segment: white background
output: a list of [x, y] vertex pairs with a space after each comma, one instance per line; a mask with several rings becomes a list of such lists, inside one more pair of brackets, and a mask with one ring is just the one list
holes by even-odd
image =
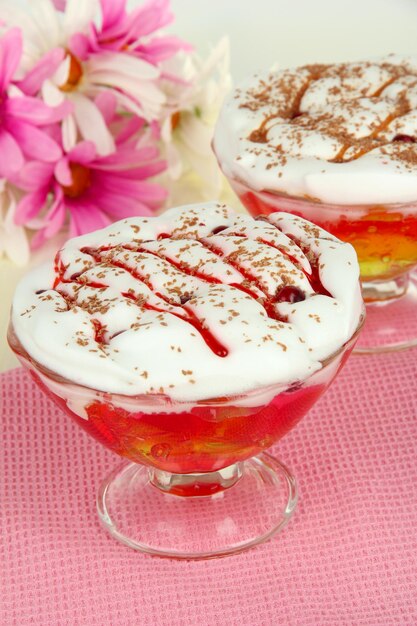
[[[276, 62], [282, 67], [307, 63], [353, 60], [395, 52], [417, 54], [417, 0], [170, 0], [177, 20], [171, 29], [195, 45], [197, 49], [204, 52], [223, 35], [229, 34], [232, 48], [232, 73], [234, 78], [240, 79], [246, 74], [271, 65]], [[138, 2], [130, 1], [131, 7]]]

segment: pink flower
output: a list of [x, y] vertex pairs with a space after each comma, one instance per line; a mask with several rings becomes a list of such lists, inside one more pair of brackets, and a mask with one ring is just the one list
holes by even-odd
[[66, 1], [67, 0], [53, 0], [53, 3], [55, 7], [58, 11], [65, 11]]
[[91, 49], [96, 52], [101, 50], [124, 51], [139, 57], [156, 66], [171, 57], [181, 50], [191, 50], [190, 46], [175, 36], [151, 36], [172, 22], [174, 17], [169, 8], [169, 0], [149, 0], [141, 6], [128, 13], [126, 9], [126, 0], [100, 0], [102, 19], [101, 28], [92, 25], [88, 42]]
[[62, 119], [70, 110], [70, 106], [67, 102], [61, 106], [52, 108], [35, 98], [24, 95], [12, 82], [14, 76], [19, 66], [22, 54], [22, 35], [18, 29], [10, 29], [0, 40], [0, 178], [12, 179], [24, 165], [26, 158], [35, 159], [45, 162], [52, 162], [60, 158], [62, 152], [59, 144], [39, 127], [46, 127]]
[[[101, 0], [102, 22], [100, 28], [94, 24], [94, 9], [96, 5], [92, 0], [69, 0], [65, 2], [54, 0], [62, 11], [58, 13], [52, 0], [42, 0], [42, 12], [38, 3], [34, 3], [24, 11], [13, 3], [8, 3], [3, 12], [5, 22], [9, 25], [20, 25], [24, 32], [25, 54], [25, 69], [30, 71], [30, 80], [23, 80], [21, 87], [29, 96], [41, 92], [45, 103], [52, 107], [67, 101], [73, 106], [73, 114], [66, 116], [62, 126], [64, 147], [68, 152], [82, 139], [92, 141], [97, 147], [98, 153], [103, 156], [111, 154], [115, 149], [114, 141], [93, 101], [99, 93], [111, 91], [117, 99], [119, 109], [144, 118], [149, 122], [160, 118], [166, 104], [166, 96], [161, 84], [163, 79], [177, 79], [163, 72], [161, 62], [173, 56], [179, 49], [188, 47], [173, 36], [156, 36], [156, 31], [171, 21], [172, 16], [168, 9], [170, 0], [151, 0], [128, 14], [126, 10], [126, 0]], [[45, 54], [53, 55], [58, 47], [64, 57], [52, 75], [49, 70], [55, 59], [49, 58], [45, 63]]]
[[[15, 220], [17, 224], [24, 224], [40, 230], [31, 242], [34, 247], [41, 245], [45, 240], [55, 235], [65, 224], [69, 216], [70, 236], [76, 236], [102, 227], [115, 220], [134, 215], [149, 215], [162, 204], [166, 197], [166, 190], [154, 183], [150, 183], [146, 179], [159, 173], [165, 169], [166, 163], [158, 159], [159, 153], [155, 145], [150, 145], [143, 131], [144, 121], [135, 118], [123, 123], [114, 115], [114, 100], [108, 93], [97, 100], [97, 105], [108, 123], [112, 122], [118, 126], [116, 137], [116, 153], [103, 157], [98, 155], [95, 145], [88, 141], [83, 141], [53, 163], [30, 162], [24, 167], [17, 181], [17, 186], [27, 192], [16, 208]], [[142, 135], [138, 145], [138, 131]]]

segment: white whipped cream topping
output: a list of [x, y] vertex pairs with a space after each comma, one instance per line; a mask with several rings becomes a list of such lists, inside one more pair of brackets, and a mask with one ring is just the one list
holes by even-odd
[[[239, 394], [265, 386], [302, 380], [321, 368], [323, 360], [339, 349], [355, 332], [362, 313], [358, 264], [353, 248], [306, 221], [285, 213], [274, 213], [266, 221], [235, 213], [223, 204], [212, 203], [172, 209], [155, 218], [130, 218], [93, 233], [70, 240], [57, 255], [55, 265], [44, 265], [26, 275], [17, 287], [13, 303], [12, 319], [15, 332], [23, 347], [34, 361], [72, 382], [98, 390], [128, 395], [145, 394], [164, 394], [174, 400], [190, 401]], [[292, 290], [303, 299], [292, 303], [284, 300]]]
[[253, 76], [240, 85], [225, 102], [216, 126], [213, 147], [225, 176], [244, 183], [255, 190], [264, 190], [296, 196], [313, 198], [328, 203], [342, 204], [401, 203], [417, 200], [417, 129], [417, 58], [392, 55], [377, 60], [345, 64], [306, 66]]

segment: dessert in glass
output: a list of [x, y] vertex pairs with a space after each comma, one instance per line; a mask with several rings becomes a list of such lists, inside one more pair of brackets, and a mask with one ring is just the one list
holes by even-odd
[[129, 546], [154, 555], [191, 559], [221, 556], [244, 550], [265, 540], [285, 525], [293, 513], [297, 498], [296, 483], [288, 468], [264, 451], [285, 434], [311, 408], [341, 368], [356, 341], [364, 317], [357, 259], [352, 247], [302, 219], [280, 212], [258, 220], [235, 213], [223, 204], [213, 203], [174, 208], [155, 218], [128, 218], [96, 232], [70, 240], [56, 255], [55, 261], [29, 273], [19, 284], [14, 297], [8, 343], [44, 391], [89, 434], [126, 460], [103, 481], [97, 502], [100, 520], [112, 535]]
[[376, 352], [396, 350], [417, 345], [415, 318], [417, 314], [417, 274], [413, 272], [417, 265], [417, 99], [417, 58], [390, 55], [380, 60], [327, 65], [310, 65], [252, 76], [233, 92], [224, 105], [217, 124], [213, 145], [219, 164], [243, 204], [254, 217], [281, 210], [304, 217], [354, 246], [359, 259], [364, 300], [367, 304], [367, 321], [355, 352]]

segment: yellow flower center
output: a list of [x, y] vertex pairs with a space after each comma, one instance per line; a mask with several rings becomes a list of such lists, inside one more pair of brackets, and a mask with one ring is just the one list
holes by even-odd
[[72, 177], [72, 184], [68, 186], [62, 186], [63, 191], [65, 196], [71, 198], [78, 198], [90, 187], [91, 183], [91, 174], [90, 170], [86, 167], [80, 164], [76, 163], [71, 163], [69, 167], [71, 171]]
[[173, 132], [177, 127], [179, 125], [180, 121], [181, 114], [180, 111], [177, 111], [171, 115], [171, 128]]
[[82, 66], [80, 62], [72, 53], [68, 51], [66, 56], [70, 58], [70, 64], [68, 76], [66, 83], [60, 86], [60, 91], [68, 92], [74, 90], [78, 85], [83, 75], [83, 71]]

